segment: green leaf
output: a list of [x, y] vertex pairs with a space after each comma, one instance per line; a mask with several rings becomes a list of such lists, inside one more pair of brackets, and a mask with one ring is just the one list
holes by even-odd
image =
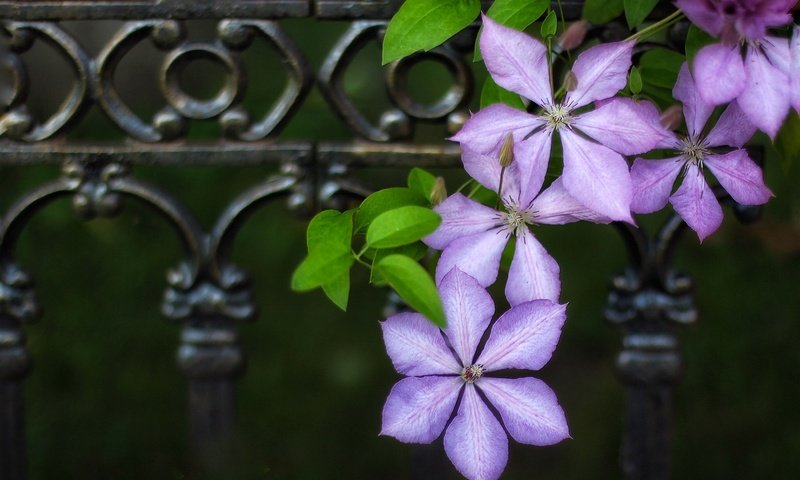
[[694, 25], [690, 25], [687, 35], [685, 49], [687, 60], [691, 63], [699, 50], [705, 46], [710, 44], [716, 42], [716, 39]]
[[493, 104], [501, 103], [520, 110], [525, 110], [525, 106], [521, 98], [518, 94], [508, 91], [497, 85], [491, 77], [487, 77], [483, 85], [480, 98], [480, 107], [481, 109]]
[[344, 246], [348, 249], [350, 248], [353, 231], [353, 219], [354, 209], [341, 213], [335, 210], [326, 210], [315, 215], [309, 223], [307, 230], [307, 247], [309, 252], [322, 242], [327, 241], [340, 244]]
[[624, 0], [624, 10], [629, 29], [632, 29], [641, 24], [656, 6], [659, 0]]
[[416, 167], [409, 172], [407, 183], [409, 189], [428, 199], [429, 203], [431, 201], [434, 188], [436, 184], [436, 176], [420, 168]]
[[[550, 4], [550, 0], [495, 0], [487, 12], [486, 15], [501, 24], [520, 31], [525, 30], [527, 27], [540, 18]], [[479, 44], [480, 32], [475, 44], [474, 62], [482, 60]]]
[[480, 13], [480, 0], [406, 0], [391, 20], [386, 30], [383, 44], [382, 61], [384, 65], [390, 62], [409, 55], [419, 50], [427, 51], [439, 45], [469, 25]]
[[441, 224], [441, 217], [434, 211], [428, 208], [416, 206], [406, 206], [384, 212], [373, 220], [369, 226], [366, 236], [367, 245], [372, 248], [391, 248], [414, 242], [431, 233]]
[[330, 282], [322, 285], [322, 288], [327, 297], [337, 306], [342, 310], [346, 312], [348, 303], [350, 287], [350, 272], [349, 270]]
[[330, 283], [349, 270], [355, 260], [349, 247], [344, 248], [340, 243], [323, 241], [316, 245], [294, 272], [291, 282], [291, 288], [296, 291], [307, 291]]
[[642, 79], [642, 95], [651, 99], [657, 103], [659, 107], [663, 109], [675, 104], [676, 100], [672, 96], [672, 90], [676, 82], [679, 71], [686, 58], [680, 53], [662, 48], [654, 48], [644, 53], [640, 59], [638, 68]]
[[355, 228], [356, 234], [365, 228], [379, 215], [387, 211], [401, 207], [411, 205], [424, 206], [428, 204], [424, 196], [408, 188], [394, 187], [378, 191], [368, 196], [362, 203], [358, 209], [355, 216]]
[[681, 67], [685, 60], [684, 56], [676, 52], [662, 48], [653, 48], [644, 53], [639, 62], [639, 67], [643, 82], [671, 90], [677, 81], [677, 77]]
[[372, 267], [370, 278], [370, 283], [377, 285], [386, 285], [387, 283], [380, 273], [375, 270], [375, 265], [386, 256], [398, 254], [408, 257], [415, 261], [421, 260], [429, 251], [429, 247], [420, 241], [394, 248], [384, 249], [371, 249], [366, 251], [365, 256], [372, 258]]
[[629, 88], [632, 94], [637, 95], [642, 92], [642, 78], [640, 72], [634, 65], [629, 72], [628, 83]]
[[367, 249], [364, 254], [365, 257], [373, 259], [373, 263], [377, 263], [380, 259], [393, 254], [401, 254], [409, 257], [416, 261], [417, 261], [424, 257], [427, 252], [429, 247], [420, 241], [418, 241], [397, 247], [376, 249]]
[[584, 4], [582, 15], [584, 19], [594, 24], [604, 24], [618, 17], [622, 14], [624, 9], [623, 0], [587, 0]]
[[433, 280], [420, 264], [403, 255], [391, 255], [384, 258], [374, 266], [376, 270], [392, 287], [407, 304], [441, 328], [446, 328], [446, 321], [440, 298]]
[[474, 181], [472, 181], [470, 189], [467, 196], [471, 199], [482, 204], [493, 207], [498, 203], [498, 195], [493, 191], [486, 188]]
[[541, 37], [545, 39], [549, 37], [554, 36], [557, 30], [557, 17], [555, 11], [551, 10], [545, 19], [542, 23], [540, 30]]

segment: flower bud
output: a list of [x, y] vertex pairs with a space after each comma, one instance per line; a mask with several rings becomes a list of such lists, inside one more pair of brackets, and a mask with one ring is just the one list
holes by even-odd
[[499, 162], [502, 168], [506, 168], [512, 164], [514, 160], [513, 145], [514, 147], [513, 139], [513, 135], [510, 133], [508, 133], [505, 138], [501, 147], [500, 151]]
[[563, 84], [565, 92], [569, 92], [573, 91], [577, 88], [578, 84], [578, 80], [575, 74], [571, 70], [566, 73], [564, 80], [564, 84]]
[[444, 201], [447, 197], [447, 193], [444, 179], [440, 176], [436, 178], [436, 179], [433, 187], [431, 191], [431, 195], [430, 199], [433, 206], [437, 205]]
[[556, 42], [557, 47], [562, 51], [565, 50], [572, 50], [580, 46], [583, 42], [589, 29], [589, 23], [585, 20], [580, 20], [571, 24], [567, 28], [559, 37]]
[[676, 130], [681, 124], [683, 117], [682, 106], [677, 104], [671, 106], [664, 110], [660, 116], [660, 122], [663, 127], [669, 130]]

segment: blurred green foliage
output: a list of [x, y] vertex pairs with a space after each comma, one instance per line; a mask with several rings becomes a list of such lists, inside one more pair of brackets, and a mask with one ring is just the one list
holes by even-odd
[[[131, 200], [120, 218], [80, 223], [63, 200], [43, 209], [26, 228], [19, 247], [19, 263], [34, 275], [45, 318], [26, 330], [36, 365], [24, 388], [31, 479], [180, 479], [186, 476], [185, 382], [173, 364], [179, 327], [161, 318], [159, 306], [165, 285], [164, 273], [183, 257], [178, 240], [168, 224], [143, 205]], [[240, 327], [250, 366], [240, 384], [238, 458], [230, 479], [407, 479], [413, 447], [379, 435], [382, 402], [398, 377], [386, 356], [377, 322], [381, 319], [386, 292], [368, 287], [364, 269], [353, 275], [350, 309], [346, 315], [326, 300], [321, 291], [300, 295], [289, 291], [290, 274], [305, 254], [305, 223], [276, 203], [255, 214], [238, 236], [234, 261], [250, 271], [261, 314], [257, 322]], [[783, 171], [773, 150], [768, 147], [767, 177], [777, 197], [766, 207], [763, 220], [753, 226], [738, 226], [729, 211], [723, 228], [700, 246], [692, 234], [683, 239], [677, 260], [680, 270], [694, 274], [700, 322], [683, 332], [686, 374], [675, 395], [674, 479], [730, 479], [795, 478], [799, 472], [800, 430], [797, 341], [800, 337], [800, 168]], [[611, 227], [579, 224], [537, 230], [536, 234], [562, 266], [563, 300], [569, 302], [568, 321], [558, 350], [539, 376], [554, 388], [567, 413], [573, 439], [548, 449], [513, 445], [505, 479], [561, 479], [620, 478], [617, 460], [625, 395], [612, 370], [620, 344], [618, 332], [601, 318], [611, 276], [625, 267], [624, 246]], [[207, 227], [236, 194], [272, 172], [268, 167], [135, 167], [134, 174], [164, 187], [186, 203]], [[349, 135], [315, 91], [281, 138], [348, 139]], [[345, 24], [304, 20], [284, 24], [316, 67]], [[379, 69], [380, 53], [376, 47], [353, 65], [347, 88], [379, 113], [383, 105], [370, 99], [383, 95]], [[2, 167], [2, 207], [36, 185], [59, 174], [56, 167]], [[119, 136], [100, 115], [92, 115], [75, 137]], [[404, 184], [406, 171], [361, 171], [359, 176], [380, 186]], [[251, 69], [251, 81], [267, 90], [278, 81], [269, 72]], [[216, 133], [212, 122], [193, 125], [193, 137]], [[424, 141], [438, 141], [444, 133], [432, 130], [419, 134]], [[451, 192], [464, 178], [450, 172], [445, 173]], [[642, 221], [645, 226], [657, 224], [663, 214]], [[255, 105], [266, 100], [255, 93], [247, 99]], [[493, 289], [502, 293], [502, 280]]]

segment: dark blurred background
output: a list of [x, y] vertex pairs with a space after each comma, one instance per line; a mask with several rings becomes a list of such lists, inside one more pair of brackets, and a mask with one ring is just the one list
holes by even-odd
[[[171, 226], [143, 205], [129, 200], [121, 217], [79, 222], [65, 199], [43, 209], [26, 228], [18, 253], [21, 266], [34, 275], [45, 317], [26, 331], [35, 363], [25, 389], [31, 479], [184, 479], [186, 462], [185, 381], [174, 365], [178, 328], [159, 314], [166, 270], [183, 257]], [[305, 254], [304, 223], [279, 202], [258, 212], [241, 231], [235, 249], [235, 262], [250, 271], [261, 314], [257, 322], [240, 327], [250, 366], [239, 387], [239, 440], [233, 479], [409, 479], [412, 447], [379, 435], [381, 406], [397, 376], [385, 353], [378, 325], [388, 292], [371, 287], [363, 269], [354, 274], [349, 313], [339, 311], [318, 292], [297, 295], [288, 289], [291, 272]], [[798, 374], [800, 359], [800, 164], [787, 167], [767, 144], [767, 178], [776, 196], [765, 208], [763, 220], [752, 226], [739, 225], [728, 211], [724, 227], [701, 245], [691, 233], [682, 240], [677, 260], [678, 268], [695, 276], [699, 322], [683, 331], [686, 370], [675, 399], [674, 479], [730, 479], [797, 478], [800, 473], [800, 426]], [[602, 316], [611, 276], [625, 268], [624, 244], [610, 226], [572, 225], [535, 231], [562, 268], [563, 300], [569, 302], [567, 326], [554, 358], [538, 375], [552, 385], [567, 413], [573, 439], [551, 448], [513, 446], [504, 479], [576, 479], [621, 477], [617, 462], [624, 398], [612, 366], [621, 336]], [[135, 176], [154, 182], [186, 203], [207, 228], [235, 195], [271, 173], [272, 167], [136, 167]], [[120, 90], [144, 119], [163, 106], [157, 84], [157, 51], [147, 41], [127, 56], [116, 77]], [[67, 64], [39, 42], [25, 58], [33, 81], [30, 106], [39, 119], [50, 113], [71, 85]], [[349, 140], [352, 136], [315, 89], [280, 139]], [[387, 105], [377, 45], [365, 49], [347, 74], [346, 89], [374, 119]], [[263, 44], [256, 44], [245, 53], [250, 81], [246, 102], [255, 111], [272, 103], [285, 79], [276, 56]], [[309, 20], [281, 22], [316, 68], [347, 24]], [[59, 175], [58, 167], [2, 167], [2, 208], [36, 185]], [[447, 88], [448, 74], [439, 65], [422, 63], [411, 77], [420, 99], [432, 100]], [[76, 141], [121, 140], [122, 133], [94, 109], [69, 138]], [[116, 22], [69, 22], [64, 26], [96, 53], [120, 24]], [[200, 96], [216, 91], [223, 77], [215, 65], [199, 65], [189, 72], [186, 89]], [[358, 176], [375, 187], [405, 183], [405, 170], [362, 171]], [[218, 138], [216, 122], [194, 122], [189, 138]], [[189, 35], [211, 39], [215, 25], [200, 21], [189, 23]], [[446, 135], [441, 126], [418, 131], [418, 140], [439, 142]], [[446, 173], [451, 191], [460, 184], [460, 173]], [[642, 223], [658, 224], [663, 214]]]

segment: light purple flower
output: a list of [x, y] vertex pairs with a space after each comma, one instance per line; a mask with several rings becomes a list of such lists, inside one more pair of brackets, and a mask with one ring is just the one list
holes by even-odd
[[[547, 49], [542, 43], [523, 33], [500, 25], [484, 16], [480, 46], [487, 69], [497, 84], [529, 99], [544, 110], [539, 114], [533, 115], [499, 104], [490, 106], [473, 115], [453, 138], [464, 148], [496, 159], [502, 143], [508, 134], [513, 134], [515, 158], [519, 166], [522, 191], [532, 195], [538, 193], [529, 183], [535, 183], [547, 168], [551, 138], [556, 131], [560, 133], [564, 159], [563, 184], [569, 193], [583, 205], [614, 220], [632, 221], [630, 214], [631, 187], [627, 164], [620, 154], [629, 155], [647, 152], [667, 136], [660, 124], [657, 111], [650, 103], [614, 98], [591, 111], [580, 113], [578, 109], [613, 96], [626, 85], [634, 42], [623, 42], [602, 44], [588, 49], [579, 56], [573, 65], [569, 90], [561, 103], [554, 99], [548, 73]], [[527, 204], [533, 198], [522, 198], [522, 204]]]
[[[491, 285], [497, 279], [502, 252], [511, 236], [516, 237], [516, 247], [510, 268], [505, 293], [511, 306], [532, 300], [541, 299], [557, 301], [560, 293], [559, 266], [529, 230], [529, 224], [564, 224], [582, 220], [608, 224], [610, 220], [583, 206], [567, 192], [560, 178], [555, 180], [546, 190], [541, 191], [545, 171], [529, 172], [524, 177], [520, 172], [520, 162], [514, 161], [503, 173], [502, 193], [498, 191], [502, 169], [498, 160], [465, 148], [462, 154], [463, 165], [470, 176], [500, 195], [504, 211], [499, 211], [476, 202], [459, 193], [453, 195], [434, 208], [443, 220], [437, 230], [422, 240], [429, 246], [443, 251], [436, 268], [437, 284], [452, 268], [456, 267], [472, 276], [484, 287]], [[537, 152], [528, 152], [533, 156], [546, 156], [549, 152], [549, 137], [545, 137]]]
[[[736, 103], [732, 103], [724, 112], [709, 133], [704, 136], [702, 132], [714, 108], [701, 99], [686, 63], [681, 70], [672, 95], [682, 102], [689, 135], [683, 138], [674, 137], [671, 141], [671, 147], [678, 151], [678, 156], [662, 160], [648, 160], [636, 158], [630, 171], [634, 187], [632, 210], [637, 213], [649, 213], [663, 208], [668, 200], [683, 219], [698, 235], [701, 241], [716, 230], [720, 226], [723, 216], [721, 206], [704, 178], [704, 168], [708, 168], [734, 200], [741, 204], [754, 205], [766, 203], [772, 195], [764, 183], [762, 171], [749, 157], [747, 151], [741, 148], [753, 135], [755, 128]], [[683, 171], [683, 182], [676, 192], [670, 196], [674, 182]], [[736, 147], [725, 154], [715, 153], [710, 149], [723, 146]]]
[[[408, 375], [392, 388], [383, 410], [381, 435], [388, 435], [407, 443], [431, 443], [444, 432], [444, 450], [459, 472], [471, 480], [493, 480], [499, 478], [508, 460], [508, 441], [506, 430], [517, 442], [535, 445], [552, 445], [570, 436], [565, 416], [553, 391], [543, 382], [534, 378], [490, 378], [486, 373], [507, 369], [538, 370], [548, 362], [557, 344], [565, 318], [565, 306], [546, 301], [529, 302], [511, 308], [489, 328], [495, 307], [490, 296], [470, 275], [455, 269], [447, 274], [439, 286], [448, 326], [443, 332], [418, 313], [400, 313], [381, 323], [387, 351], [397, 372]], [[482, 350], [477, 350], [482, 338], [490, 328], [490, 334]], [[460, 397], [461, 401], [455, 416], [448, 425]], [[500, 422], [486, 402], [499, 413]]]
[[792, 104], [795, 110], [800, 114], [800, 27], [795, 25], [790, 45], [790, 69], [788, 73], [791, 80], [791, 98]]
[[790, 107], [790, 82], [785, 69], [779, 65], [788, 55], [788, 43], [786, 39], [769, 36], [766, 29], [788, 24], [792, 18], [789, 12], [797, 0], [676, 0], [676, 4], [691, 21], [710, 34], [719, 37], [722, 42], [706, 46], [698, 52], [693, 65], [693, 74], [700, 94], [706, 103], [718, 105], [736, 100], [742, 110], [751, 122], [774, 139]]
[[787, 49], [785, 41], [778, 44], [781, 48], [772, 48], [766, 51], [771, 62], [787, 75], [790, 80], [790, 102], [792, 106], [796, 111], [800, 112], [800, 26], [795, 25], [792, 36]]

